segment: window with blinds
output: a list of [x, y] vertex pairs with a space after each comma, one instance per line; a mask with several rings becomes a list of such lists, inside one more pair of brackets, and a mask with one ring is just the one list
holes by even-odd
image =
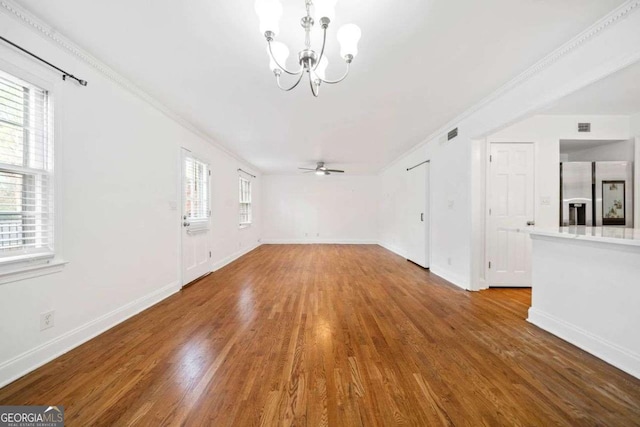
[[192, 229], [199, 225], [208, 224], [210, 214], [209, 195], [209, 176], [210, 174], [208, 165], [192, 157], [186, 157], [184, 168], [185, 175], [184, 188], [185, 193], [183, 199], [185, 204], [184, 211], [186, 217], [192, 225]]
[[53, 157], [53, 151], [49, 96], [47, 91], [11, 75], [0, 71], [0, 263], [30, 258], [35, 256], [54, 255]]
[[239, 176], [239, 222], [240, 226], [244, 226], [248, 225], [252, 223], [251, 193], [251, 183], [249, 180]]

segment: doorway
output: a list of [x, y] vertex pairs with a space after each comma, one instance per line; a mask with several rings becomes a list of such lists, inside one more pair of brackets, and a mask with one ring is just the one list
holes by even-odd
[[528, 234], [514, 231], [534, 224], [534, 192], [535, 188], [534, 143], [490, 143], [489, 165], [487, 171], [487, 203], [488, 207], [487, 228], [487, 282], [490, 287], [531, 287], [531, 244]]
[[183, 148], [181, 155], [181, 207], [182, 211], [181, 222], [181, 243], [182, 253], [181, 284], [184, 286], [211, 272], [211, 234], [210, 181], [211, 172], [209, 164], [194, 156], [192, 152]]
[[430, 164], [428, 160], [407, 170], [407, 184], [409, 197], [406, 221], [407, 227], [407, 259], [412, 262], [424, 268], [430, 268]]

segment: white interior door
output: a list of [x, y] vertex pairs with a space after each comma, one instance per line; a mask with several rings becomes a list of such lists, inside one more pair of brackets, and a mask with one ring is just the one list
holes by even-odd
[[182, 149], [182, 172], [181, 177], [182, 199], [181, 235], [182, 257], [182, 282], [183, 286], [210, 272], [211, 268], [211, 260], [210, 195], [210, 169], [208, 164], [193, 156], [189, 150]]
[[429, 223], [429, 208], [428, 204], [429, 196], [429, 164], [428, 162], [407, 171], [407, 182], [409, 198], [407, 205], [406, 218], [407, 230], [407, 258], [411, 261], [425, 268], [429, 268], [429, 232], [430, 228]]
[[513, 232], [508, 229], [524, 228], [534, 220], [534, 148], [532, 143], [492, 143], [489, 170], [488, 206], [489, 210], [487, 231], [488, 255], [488, 278], [489, 286], [500, 287], [531, 287], [531, 243], [528, 234]]

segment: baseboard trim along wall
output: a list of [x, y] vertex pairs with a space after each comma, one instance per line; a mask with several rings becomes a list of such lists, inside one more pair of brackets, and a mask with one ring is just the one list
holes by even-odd
[[640, 355], [637, 354], [592, 334], [576, 326], [547, 313], [541, 311], [530, 307], [529, 312], [528, 321], [546, 331], [576, 346], [635, 377], [640, 379]]
[[451, 272], [436, 265], [431, 265], [430, 270], [432, 273], [444, 279], [455, 286], [465, 290], [469, 290], [468, 284], [454, 273]]
[[[5, 362], [0, 365], [0, 388], [10, 383], [112, 328], [141, 312], [157, 304], [180, 290], [181, 286], [177, 281], [110, 312], [15, 357]], [[246, 249], [237, 252], [212, 265], [212, 272], [220, 269], [259, 247], [261, 242]]]
[[336, 239], [262, 239], [262, 244], [341, 244], [366, 245], [368, 244], [375, 245], [379, 243], [375, 240], [356, 240], [348, 239], [344, 240]]
[[211, 272], [214, 272], [222, 268], [238, 259], [243, 256], [256, 249], [264, 243], [258, 243], [251, 246], [246, 249], [243, 249], [232, 254], [213, 264]]
[[[468, 286], [463, 285], [466, 283], [454, 274], [447, 271], [437, 266], [431, 265], [429, 269], [431, 273], [432, 273], [440, 277], [454, 285], [463, 289], [469, 290]], [[378, 242], [378, 245], [406, 259], [406, 255], [398, 248], [392, 245], [382, 242]]]
[[21, 354], [12, 359], [0, 364], [0, 388], [4, 386], [99, 335], [135, 315], [167, 298], [180, 290], [179, 282], [174, 282], [114, 310], [100, 317], [63, 334], [51, 340]]
[[378, 245], [406, 259], [407, 258], [403, 251], [398, 248], [395, 246], [382, 242], [378, 242]]

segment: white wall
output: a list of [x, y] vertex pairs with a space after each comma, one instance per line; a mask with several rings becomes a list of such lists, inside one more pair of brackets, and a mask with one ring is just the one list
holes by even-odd
[[267, 175], [263, 176], [263, 211], [264, 218], [263, 243], [377, 243], [378, 239], [377, 226], [378, 176], [353, 176], [345, 175], [317, 176], [313, 174], [302, 174], [293, 176]]
[[[532, 304], [527, 320], [640, 379], [640, 335], [636, 329], [640, 321], [640, 312], [637, 308], [637, 303], [640, 299], [640, 287], [636, 286], [640, 275], [640, 246], [615, 243], [623, 239], [601, 239], [591, 236], [581, 237], [566, 236], [532, 235], [533, 247], [533, 281]], [[626, 236], [631, 237], [627, 230]]]
[[[57, 133], [55, 143], [60, 162], [56, 166], [60, 202], [56, 207], [61, 226], [56, 232], [59, 255], [68, 262], [62, 272], [0, 285], [0, 386], [179, 289], [180, 210], [174, 207], [179, 204], [180, 146], [187, 147], [211, 163], [213, 172], [212, 183], [213, 255], [210, 267], [216, 268], [256, 245], [261, 233], [260, 196], [260, 176], [255, 183], [256, 223], [248, 229], [238, 230], [238, 198], [237, 167], [252, 170], [248, 165], [225, 153], [72, 55], [4, 13], [0, 13], [0, 27], [7, 38], [26, 47], [59, 66], [87, 80], [89, 84], [85, 89], [72, 82], [62, 82], [59, 74], [0, 44], [0, 68], [15, 67], [53, 84]], [[41, 332], [39, 326], [40, 314], [55, 309], [55, 327]]]
[[[561, 154], [561, 160], [564, 161], [573, 162], [586, 161], [624, 161], [635, 162], [635, 138], [616, 142], [585, 149], [570, 152], [565, 155]], [[563, 160], [562, 157], [566, 158]]]
[[[420, 152], [431, 159], [432, 215], [432, 271], [465, 288], [478, 289], [483, 288], [484, 218], [485, 213], [484, 170], [485, 155], [481, 146], [488, 136], [541, 110], [548, 105], [561, 98], [640, 60], [640, 15], [635, 8], [616, 13], [626, 14], [623, 20], [619, 14], [612, 14], [543, 59], [529, 70], [427, 138], [412, 151], [402, 156], [382, 173], [382, 188], [390, 188], [410, 158]], [[388, 211], [381, 216], [381, 242], [402, 249], [401, 226]], [[447, 131], [455, 127], [459, 128], [459, 136], [448, 143], [443, 141]], [[546, 206], [544, 216], [550, 221], [552, 208]], [[559, 152], [549, 159], [556, 164], [559, 160]], [[556, 178], [551, 176], [546, 179], [550, 182]], [[558, 198], [553, 194], [549, 194], [552, 200]], [[448, 265], [448, 257], [453, 262]]]
[[[635, 137], [635, 159], [634, 168], [635, 182], [640, 183], [640, 113], [639, 113], [632, 116], [630, 120], [631, 132]], [[640, 228], [640, 184], [635, 187], [634, 197], [636, 201], [636, 203], [634, 210], [634, 228]]]
[[640, 113], [639, 113], [632, 116], [631, 117], [631, 130], [632, 134], [636, 136], [640, 136]]
[[386, 169], [382, 173], [380, 208], [380, 245], [403, 256], [407, 257], [408, 233], [406, 213], [410, 196], [408, 180], [417, 175], [409, 174], [406, 169], [426, 160], [430, 160], [430, 203], [431, 239], [430, 268], [433, 272], [462, 287], [466, 287], [468, 283], [469, 267], [469, 241], [470, 227], [465, 206], [469, 205], [468, 188], [470, 177], [468, 168], [461, 166], [470, 164], [468, 145], [464, 141], [463, 136], [459, 135], [456, 139], [449, 141], [442, 139], [418, 148]]
[[[583, 140], [625, 140], [630, 138], [630, 124], [628, 116], [572, 116], [566, 115], [556, 116], [538, 115], [522, 121], [487, 137], [487, 144], [494, 142], [533, 142], [535, 146], [535, 216], [536, 226], [543, 227], [558, 227], [560, 205], [559, 198], [559, 183], [560, 139]], [[592, 123], [593, 132], [586, 134], [577, 132], [577, 122], [588, 122]]]

